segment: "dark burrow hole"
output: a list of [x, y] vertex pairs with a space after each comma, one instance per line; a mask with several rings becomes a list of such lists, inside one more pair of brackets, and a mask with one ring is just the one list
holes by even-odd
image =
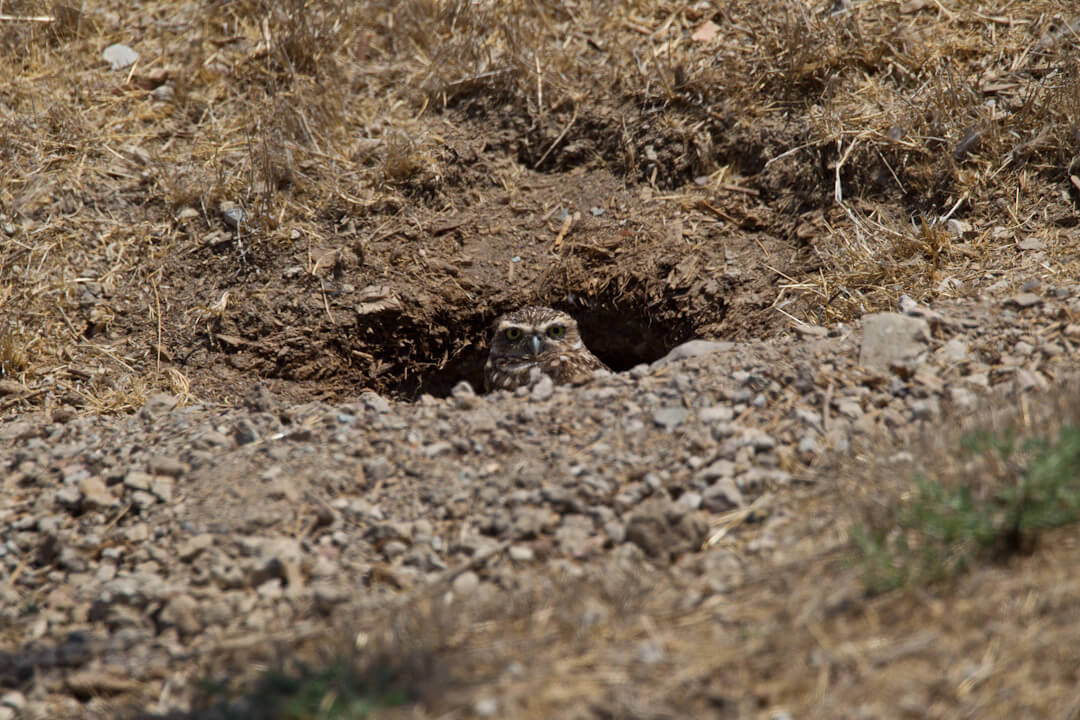
[[[593, 303], [586, 306], [558, 303], [551, 306], [569, 313], [576, 319], [586, 346], [615, 372], [624, 372], [640, 364], [653, 362], [661, 358], [677, 345], [692, 338], [693, 326], [689, 319], [657, 318], [649, 313], [606, 304]], [[451, 360], [442, 368], [426, 374], [409, 395], [416, 397], [423, 393], [445, 398], [459, 381], [466, 380], [479, 392], [483, 392], [483, 367], [487, 358], [489, 336], [494, 318], [477, 318], [477, 337], [482, 337], [484, 341], [467, 349]]]

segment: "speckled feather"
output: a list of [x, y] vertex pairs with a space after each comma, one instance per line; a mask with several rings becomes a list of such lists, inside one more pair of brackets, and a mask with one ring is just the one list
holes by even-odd
[[495, 323], [488, 360], [485, 366], [485, 386], [486, 390], [512, 389], [535, 382], [543, 373], [557, 384], [577, 384], [592, 379], [597, 371], [608, 371], [607, 366], [586, 348], [580, 336], [576, 321], [567, 314], [550, 308], [533, 306], [522, 308], [499, 318]]

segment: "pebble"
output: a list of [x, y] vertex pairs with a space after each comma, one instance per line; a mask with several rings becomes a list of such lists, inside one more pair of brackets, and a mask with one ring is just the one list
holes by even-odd
[[719, 479], [705, 490], [702, 496], [702, 507], [711, 512], [722, 512], [740, 507], [744, 504], [743, 496], [733, 478], [728, 477]]
[[670, 431], [682, 423], [689, 416], [689, 411], [683, 407], [679, 406], [672, 406], [659, 409], [653, 415], [653, 420], [657, 425]]
[[138, 53], [126, 45], [117, 43], [109, 46], [104, 50], [103, 55], [105, 61], [109, 63], [113, 71], [124, 69], [135, 63], [139, 57]]
[[470, 570], [461, 573], [451, 582], [451, 588], [455, 596], [462, 598], [470, 596], [476, 591], [479, 586], [480, 582], [478, 575], [474, 572]]
[[1003, 304], [1007, 307], [1013, 307], [1021, 309], [1027, 309], [1041, 304], [1043, 301], [1042, 297], [1032, 292], [1023, 292], [1006, 300]]

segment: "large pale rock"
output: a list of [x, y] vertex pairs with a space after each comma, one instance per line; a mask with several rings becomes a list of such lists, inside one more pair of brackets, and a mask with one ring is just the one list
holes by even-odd
[[927, 320], [896, 313], [875, 313], [863, 317], [863, 336], [859, 360], [860, 365], [871, 370], [887, 371], [891, 364], [916, 360], [921, 354], [925, 352], [930, 341], [930, 330]]

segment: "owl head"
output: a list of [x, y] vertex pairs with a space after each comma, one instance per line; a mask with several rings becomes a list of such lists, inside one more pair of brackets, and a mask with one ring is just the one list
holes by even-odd
[[491, 354], [496, 357], [524, 361], [552, 353], [564, 353], [581, 349], [582, 344], [576, 321], [567, 314], [547, 307], [526, 307], [500, 317], [496, 322], [491, 343]]

